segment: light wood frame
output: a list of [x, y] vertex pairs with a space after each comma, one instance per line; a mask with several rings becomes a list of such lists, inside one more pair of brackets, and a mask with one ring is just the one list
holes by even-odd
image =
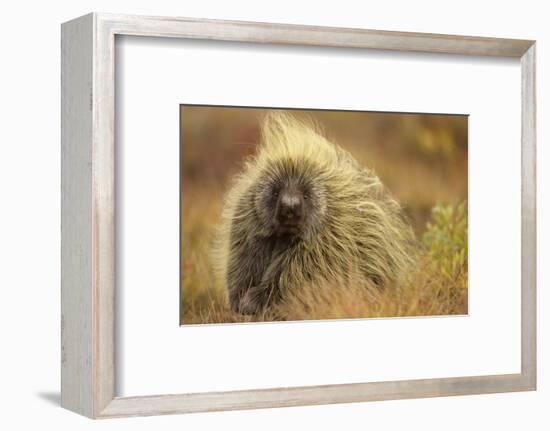
[[[62, 240], [61, 297], [62, 303], [61, 402], [63, 407], [93, 418], [100, 418], [291, 406], [534, 390], [536, 386], [536, 220], [535, 41], [288, 25], [280, 24], [114, 15], [92, 13], [62, 25]], [[189, 394], [128, 397], [117, 397], [115, 390], [115, 54], [115, 35], [152, 36], [264, 43], [310, 45], [326, 47], [360, 48], [482, 56], [521, 58], [522, 171], [521, 328], [521, 373], [517, 374], [379, 382]]]

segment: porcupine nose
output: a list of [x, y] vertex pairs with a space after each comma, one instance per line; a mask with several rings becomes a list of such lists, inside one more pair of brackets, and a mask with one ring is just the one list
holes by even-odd
[[286, 192], [281, 194], [279, 204], [279, 209], [278, 218], [280, 223], [285, 224], [294, 225], [300, 223], [302, 216], [302, 199], [299, 193]]

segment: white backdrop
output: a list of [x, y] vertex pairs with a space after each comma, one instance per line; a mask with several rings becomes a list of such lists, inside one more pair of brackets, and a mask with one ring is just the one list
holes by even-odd
[[[259, 45], [124, 37], [117, 44], [118, 68], [117, 128], [117, 200], [117, 314], [118, 392], [125, 396], [281, 387], [458, 376], [520, 373], [520, 309], [520, 236], [521, 86], [519, 61], [511, 60], [295, 47], [268, 47]], [[179, 327], [179, 103], [220, 104], [242, 106], [274, 106], [408, 112], [469, 113], [469, 286], [470, 316], [455, 317], [394, 319], [361, 319], [333, 322], [305, 322]], [[506, 247], [501, 244], [506, 231]], [[492, 213], [498, 211], [498, 224]]]
[[[0, 317], [2, 341], [0, 376], [2, 383], [2, 427], [8, 429], [47, 427], [58, 429], [171, 429], [298, 429], [305, 428], [330, 429], [382, 429], [462, 430], [475, 428], [547, 430], [549, 425], [550, 377], [547, 371], [550, 298], [546, 288], [550, 282], [550, 273], [546, 262], [550, 259], [549, 202], [550, 194], [550, 153], [547, 147], [550, 89], [544, 77], [550, 75], [550, 35], [544, 1], [526, 0], [512, 5], [495, 1], [482, 2], [466, 0], [456, 3], [427, 0], [390, 0], [373, 4], [343, 0], [336, 2], [311, 2], [291, 0], [264, 2], [202, 0], [198, 2], [182, 2], [130, 0], [84, 0], [80, 2], [61, 1], [54, 3], [23, 1], [3, 6], [4, 23], [0, 28], [3, 54], [0, 85], [2, 120], [0, 131], [0, 188], [2, 195], [0, 234], [1, 271], [0, 282], [3, 294]], [[400, 30], [538, 39], [539, 236], [539, 388], [538, 392], [279, 409], [91, 422], [59, 408], [59, 135], [59, 23], [92, 10], [131, 13], [237, 19]]]

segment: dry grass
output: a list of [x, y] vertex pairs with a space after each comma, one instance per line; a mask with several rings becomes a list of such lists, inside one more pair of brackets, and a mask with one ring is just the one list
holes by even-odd
[[[467, 197], [467, 122], [464, 117], [372, 114], [366, 122], [365, 114], [341, 113], [313, 113], [314, 117], [326, 127], [329, 137], [352, 152], [361, 163], [374, 169], [395, 197], [403, 204], [416, 232], [421, 259], [406, 283], [381, 290], [355, 284], [353, 280], [324, 286], [305, 286], [273, 310], [261, 316], [241, 316], [230, 310], [225, 291], [214, 277], [209, 255], [214, 227], [219, 221], [223, 197], [231, 177], [239, 168], [243, 157], [253, 152], [258, 134], [258, 120], [265, 111], [257, 110], [184, 107], [182, 137], [182, 237], [181, 324], [194, 324], [286, 320], [299, 320], [468, 314], [467, 218], [465, 201]], [[205, 151], [207, 145], [212, 151]]]
[[[467, 234], [465, 213], [456, 210], [466, 208], [462, 205], [458, 207], [448, 206], [437, 206], [434, 211], [435, 220], [431, 221], [420, 247], [423, 253], [417, 267], [404, 285], [390, 286], [383, 290], [355, 283], [352, 277], [345, 282], [304, 287], [268, 312], [258, 316], [245, 316], [235, 313], [230, 309], [226, 293], [216, 279], [209, 263], [209, 243], [208, 239], [209, 223], [198, 213], [193, 211], [188, 215], [194, 224], [188, 224], [194, 234], [189, 235], [183, 243], [182, 324], [191, 324], [296, 320], [443, 315], [468, 314], [467, 267], [467, 250], [463, 246]], [[436, 217], [442, 211], [450, 212], [450, 223], [440, 224], [445, 220]]]

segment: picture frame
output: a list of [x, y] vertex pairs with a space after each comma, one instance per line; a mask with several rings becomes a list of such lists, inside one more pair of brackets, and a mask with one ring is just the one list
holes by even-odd
[[[352, 29], [196, 19], [116, 15], [92, 13], [62, 25], [62, 230], [61, 301], [62, 305], [61, 400], [62, 407], [92, 418], [104, 418], [354, 402], [536, 390], [536, 140], [535, 41]], [[115, 39], [117, 35], [208, 40], [343, 48], [374, 49], [398, 51], [515, 58], [521, 61], [521, 373], [510, 374], [376, 382], [219, 392], [120, 397], [116, 396], [115, 275], [116, 267], [115, 234], [116, 195], [115, 190]]]

